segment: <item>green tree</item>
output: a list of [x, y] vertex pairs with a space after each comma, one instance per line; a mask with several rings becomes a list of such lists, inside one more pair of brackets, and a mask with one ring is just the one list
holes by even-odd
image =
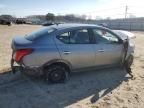
[[46, 19], [49, 21], [54, 21], [55, 19], [55, 15], [53, 13], [50, 13], [46, 14]]

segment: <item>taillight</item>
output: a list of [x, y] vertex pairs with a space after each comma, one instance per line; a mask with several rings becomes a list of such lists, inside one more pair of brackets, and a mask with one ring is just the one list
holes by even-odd
[[32, 53], [33, 49], [20, 49], [19, 51], [18, 49], [14, 55], [16, 57], [14, 57], [17, 62], [18, 62], [25, 56], [31, 53]]

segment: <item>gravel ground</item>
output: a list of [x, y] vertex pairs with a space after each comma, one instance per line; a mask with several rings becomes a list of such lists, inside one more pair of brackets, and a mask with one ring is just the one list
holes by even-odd
[[[99, 70], [88, 72], [84, 72], [72, 74], [70, 79], [67, 83], [63, 84], [54, 84], [54, 85], [46, 83], [40, 78], [37, 79], [28, 77], [18, 72], [15, 74], [10, 73], [0, 74], [0, 108], [61, 108], [65, 107], [72, 108], [143, 108], [144, 104], [144, 64], [143, 66], [144, 60], [144, 52], [143, 48], [144, 44], [143, 39], [144, 32], [132, 32], [136, 34], [135, 45], [136, 45], [135, 60], [132, 68], [134, 79], [131, 79], [127, 73], [123, 70], [119, 68], [113, 68], [109, 69]], [[42, 26], [22, 25], [13, 25], [11, 26], [0, 26], [0, 37], [1, 35], [0, 44], [0, 72], [7, 72], [3, 70], [8, 69], [11, 55], [10, 45], [12, 37], [15, 35], [23, 35], [35, 30]]]

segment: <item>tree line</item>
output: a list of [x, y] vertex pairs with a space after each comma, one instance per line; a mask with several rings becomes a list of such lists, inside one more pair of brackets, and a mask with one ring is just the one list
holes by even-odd
[[56, 15], [52, 13], [49, 13], [45, 15], [32, 15], [25, 17], [28, 18], [37, 18], [37, 19], [49, 21], [53, 22], [57, 21], [56, 22], [62, 21], [63, 22], [67, 22], [80, 21], [85, 21], [86, 19], [86, 15], [82, 15], [80, 16], [72, 14], [64, 15]]
[[0, 20], [5, 20], [15, 22], [13, 21], [20, 20], [24, 20], [33, 19], [37, 19], [41, 21], [45, 21], [56, 22], [83, 22], [87, 20], [86, 18], [88, 17], [85, 15], [76, 15], [72, 14], [62, 15], [56, 15], [52, 13], [48, 13], [45, 15], [30, 15], [23, 18], [17, 18], [11, 15], [0, 15]]

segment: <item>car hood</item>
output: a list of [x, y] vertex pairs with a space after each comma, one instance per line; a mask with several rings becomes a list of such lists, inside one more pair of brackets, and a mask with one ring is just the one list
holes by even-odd
[[128, 31], [122, 30], [113, 30], [113, 32], [117, 34], [122, 40], [124, 40], [128, 38], [129, 40], [132, 39], [136, 38], [136, 36], [132, 33]]
[[32, 45], [32, 41], [28, 40], [23, 36], [17, 36], [13, 38], [11, 46], [13, 50], [22, 49], [23, 48], [27, 48], [31, 43]]

